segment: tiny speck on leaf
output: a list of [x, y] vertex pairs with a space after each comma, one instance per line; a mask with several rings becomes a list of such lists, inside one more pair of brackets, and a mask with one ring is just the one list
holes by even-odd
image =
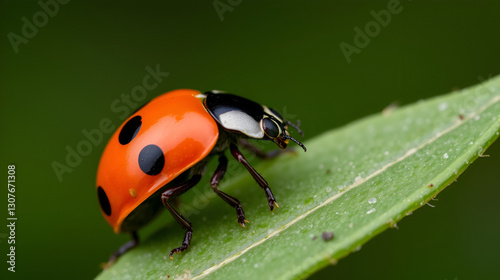
[[433, 185], [435, 184], [429, 184], [428, 187], [430, 187], [430, 188], [435, 186]]
[[333, 232], [330, 232], [326, 231], [322, 233], [322, 238], [324, 241], [328, 241], [334, 238], [334, 236]]
[[459, 116], [460, 121], [461, 120], [465, 119], [464, 118], [464, 117], [461, 113]]
[[317, 236], [313, 236], [312, 240], [316, 240], [317, 238]]

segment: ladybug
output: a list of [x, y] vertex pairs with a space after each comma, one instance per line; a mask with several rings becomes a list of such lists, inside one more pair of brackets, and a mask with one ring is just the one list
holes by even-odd
[[295, 128], [302, 134], [298, 126], [287, 121], [275, 110], [238, 96], [217, 91], [202, 93], [196, 90], [182, 89], [166, 93], [154, 99], [135, 112], [118, 128], [109, 141], [102, 154], [97, 173], [96, 191], [102, 214], [116, 233], [130, 233], [133, 239], [125, 244], [111, 256], [108, 265], [112, 264], [118, 257], [138, 244], [139, 240], [137, 231], [153, 219], [164, 206], [186, 232], [181, 246], [170, 251], [169, 258], [175, 253], [184, 251], [189, 247], [193, 230], [192, 224], [172, 206], [172, 198], [185, 192], [197, 184], [205, 172], [207, 162], [214, 156], [218, 157], [218, 165], [211, 178], [210, 185], [216, 194], [236, 210], [238, 223], [244, 228], [247, 221], [239, 200], [219, 190], [218, 185], [225, 173], [228, 161], [224, 153], [228, 149], [236, 160], [243, 164], [264, 191], [271, 211], [278, 206], [272, 192], [264, 178], [250, 165], [238, 148], [240, 145], [263, 159], [277, 156], [279, 152], [266, 153], [249, 143], [246, 139], [272, 140], [281, 150], [286, 148], [290, 139], [306, 151], [306, 147], [291, 136], [287, 130], [289, 125]]

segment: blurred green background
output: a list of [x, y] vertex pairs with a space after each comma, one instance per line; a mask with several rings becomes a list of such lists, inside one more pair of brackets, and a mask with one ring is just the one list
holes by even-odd
[[[104, 133], [104, 140], [93, 146], [86, 156], [59, 180], [52, 167], [53, 162], [64, 164], [68, 146], [74, 150], [85, 138], [81, 131], [98, 129], [100, 120], [108, 117], [116, 127], [122, 122], [122, 113], [112, 109], [111, 105], [142, 83], [149, 66], [170, 74], [129, 109], [172, 89], [183, 88], [226, 90], [263, 103], [300, 120], [307, 139], [365, 116], [379, 112], [394, 101], [404, 105], [475, 84], [500, 73], [500, 38], [498, 34], [500, 1], [401, 1], [385, 26], [371, 27], [372, 37], [346, 59], [339, 46], [343, 42], [355, 46], [356, 26], [363, 30], [381, 10], [387, 10], [393, 1], [70, 1], [4, 1], [0, 1], [0, 113], [1, 125], [0, 166], [4, 171], [3, 180], [7, 182], [7, 164], [16, 164], [16, 273], [7, 272], [6, 216], [7, 189], [1, 190], [0, 279], [89, 279], [100, 273], [99, 265], [129, 237], [114, 234], [101, 215], [95, 195], [95, 174], [99, 158], [110, 133]], [[434, 208], [425, 206], [399, 223], [399, 229], [388, 230], [336, 265], [320, 270], [312, 279], [423, 279], [490, 279], [497, 275], [500, 228], [499, 189], [500, 146], [497, 142], [486, 153], [491, 157], [480, 158], [450, 187], [437, 197]], [[164, 214], [139, 234], [144, 237], [173, 220]], [[46, 2], [58, 4], [49, 6], [50, 16], [42, 8]], [[36, 30], [24, 26], [34, 22]], [[273, 191], [279, 193], [279, 185]]]

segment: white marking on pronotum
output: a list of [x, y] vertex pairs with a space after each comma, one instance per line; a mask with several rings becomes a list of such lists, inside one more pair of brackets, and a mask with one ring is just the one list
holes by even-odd
[[264, 133], [261, 128], [259, 123], [249, 115], [243, 112], [236, 110], [232, 110], [219, 115], [219, 119], [221, 122], [223, 127], [227, 129], [240, 131], [246, 135], [250, 136], [250, 137], [259, 139], [264, 137]]
[[456, 128], [462, 125], [500, 100], [500, 95], [494, 98], [487, 104], [482, 107], [476, 112], [474, 112], [469, 115], [461, 122], [456, 122], [446, 129], [438, 133], [425, 142], [416, 147], [409, 150], [401, 157], [387, 164], [366, 177], [356, 181], [351, 185], [345, 188], [343, 192], [337, 194], [329, 198], [322, 203], [304, 213], [288, 223], [282, 226], [262, 239], [256, 242], [239, 252], [215, 265], [205, 270], [200, 274], [191, 279], [199, 279], [204, 277], [215, 271], [221, 267], [237, 259], [250, 250], [263, 243], [270, 238], [277, 235], [314, 212], [332, 202], [350, 190], [362, 185], [362, 184], [380, 174], [392, 166], [402, 161], [415, 153], [419, 150], [432, 143], [444, 135], [450, 132]]

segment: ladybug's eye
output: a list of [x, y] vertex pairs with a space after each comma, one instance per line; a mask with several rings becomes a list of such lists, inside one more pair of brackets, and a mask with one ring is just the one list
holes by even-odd
[[107, 215], [110, 216], [111, 214], [111, 208], [109, 200], [103, 188], [99, 186], [97, 190], [98, 194], [99, 203], [103, 212]]
[[268, 137], [273, 138], [278, 138], [281, 133], [281, 131], [278, 125], [272, 120], [268, 118], [264, 118], [262, 121], [262, 125], [264, 132]]

